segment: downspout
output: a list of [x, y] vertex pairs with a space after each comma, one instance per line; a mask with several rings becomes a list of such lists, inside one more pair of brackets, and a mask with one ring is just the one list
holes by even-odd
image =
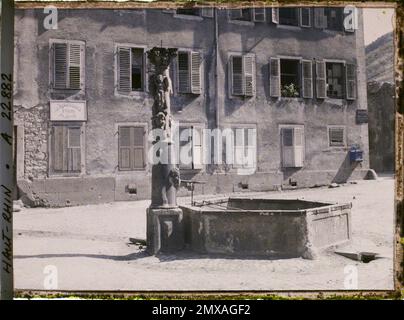
[[214, 9], [214, 37], [215, 63], [214, 67], [215, 69], [215, 75], [214, 73], [215, 79], [215, 102], [216, 124], [216, 128], [220, 128], [220, 121], [219, 100], [219, 96], [218, 92], [219, 88], [218, 67], [219, 52], [218, 35], [218, 9], [216, 6]]

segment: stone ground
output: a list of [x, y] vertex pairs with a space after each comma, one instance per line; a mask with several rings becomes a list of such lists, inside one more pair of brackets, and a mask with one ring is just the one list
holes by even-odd
[[[55, 209], [23, 209], [15, 214], [14, 226], [15, 230], [14, 254], [15, 268], [15, 285], [17, 289], [44, 289], [46, 265], [56, 266], [59, 290], [202, 290], [343, 290], [351, 266], [357, 268], [358, 289], [393, 289], [393, 232], [394, 210], [394, 178], [384, 177], [374, 181], [359, 181], [355, 184], [347, 184], [337, 188], [322, 188], [260, 193], [270, 198], [304, 198], [308, 200], [343, 202], [352, 202], [352, 243], [343, 249], [379, 252], [384, 258], [367, 263], [358, 262], [335, 254], [330, 250], [321, 254], [317, 260], [292, 259], [270, 260], [253, 258], [245, 259], [184, 253], [175, 255], [148, 256], [143, 249], [128, 242], [129, 237], [145, 238], [146, 228], [146, 209], [150, 201], [124, 202]], [[190, 200], [182, 197], [179, 202]]]

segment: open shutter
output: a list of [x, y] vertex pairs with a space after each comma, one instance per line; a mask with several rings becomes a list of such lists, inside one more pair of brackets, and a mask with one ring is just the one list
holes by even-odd
[[270, 75], [270, 96], [273, 97], [280, 97], [280, 59], [278, 58], [270, 58], [270, 71], [269, 69]]
[[323, 99], [326, 98], [326, 69], [325, 62], [323, 61], [316, 61], [316, 92], [317, 98]]
[[142, 169], [145, 167], [145, 163], [144, 158], [145, 158], [144, 149], [144, 137], [145, 131], [143, 127], [132, 127], [131, 130], [131, 137], [133, 140], [133, 164], [132, 164], [134, 169]]
[[68, 45], [65, 43], [53, 43], [54, 59], [54, 72], [53, 87], [57, 89], [65, 89], [67, 86], [67, 55]]
[[293, 130], [293, 137], [294, 143], [293, 150], [294, 148], [293, 162], [293, 166], [296, 167], [303, 167], [304, 157], [304, 133], [303, 128], [295, 127]]
[[179, 52], [177, 57], [178, 75], [178, 92], [183, 93], [189, 93], [190, 91], [190, 76], [189, 67], [190, 69], [189, 53], [187, 52]]
[[324, 8], [314, 8], [314, 24], [315, 28], [323, 29], [327, 27], [327, 17], [325, 16], [325, 12]]
[[191, 60], [190, 64], [191, 78], [191, 93], [196, 94], [201, 94], [201, 56], [199, 52], [191, 52], [190, 54]]
[[82, 46], [79, 44], [70, 44], [69, 47], [69, 66], [68, 70], [69, 74], [69, 88], [72, 89], [80, 89], [82, 84], [81, 77], [81, 64]]
[[299, 8], [300, 22], [300, 26], [303, 27], [311, 27], [311, 8]]
[[201, 15], [204, 17], [213, 18], [214, 14], [214, 8], [212, 7], [208, 7], [210, 8], [201, 8]]
[[81, 170], [81, 128], [79, 127], [70, 127], [72, 128], [67, 128], [68, 134], [68, 141], [67, 145], [68, 157], [68, 171], [71, 172], [80, 172]]
[[312, 69], [312, 64], [311, 60], [302, 60], [302, 94], [303, 98], [312, 98], [313, 96], [313, 90]]
[[199, 128], [193, 127], [192, 134], [192, 144], [193, 164], [193, 169], [198, 169], [198, 170], [203, 168], [203, 163], [202, 159], [203, 153], [203, 145], [202, 128]]
[[264, 8], [253, 8], [253, 21], [256, 22], [265, 22], [266, 20], [266, 9]]
[[243, 78], [243, 60], [242, 56], [231, 56], [230, 62], [231, 84], [231, 91], [232, 95], [243, 95], [244, 93]]
[[251, 55], [245, 55], [247, 56], [243, 56], [243, 68], [244, 88], [244, 92], [245, 96], [254, 96], [255, 94], [255, 57]]
[[118, 49], [118, 91], [128, 94], [131, 90], [131, 55], [130, 48], [127, 48], [121, 47], [119, 48]]
[[122, 170], [131, 170], [131, 165], [132, 159], [131, 154], [130, 127], [119, 127], [119, 144], [118, 142], [119, 153], [118, 158], [119, 156], [119, 169]]
[[353, 64], [346, 64], [346, 99], [349, 100], [355, 100], [356, 98], [356, 66]]
[[279, 8], [272, 8], [272, 22], [276, 24], [279, 24]]

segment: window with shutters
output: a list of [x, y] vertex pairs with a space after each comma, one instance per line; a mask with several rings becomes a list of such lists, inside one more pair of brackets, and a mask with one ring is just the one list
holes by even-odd
[[257, 154], [256, 141], [257, 138], [256, 133], [256, 128], [242, 127], [233, 127], [232, 129], [234, 138], [233, 147], [234, 152], [233, 155], [233, 168], [256, 168], [256, 158]]
[[251, 97], [255, 95], [256, 88], [255, 77], [255, 56], [251, 55], [230, 55], [229, 74], [231, 95], [236, 96], [242, 96]]
[[298, 26], [299, 21], [298, 16], [298, 9], [296, 8], [279, 8], [279, 24], [282, 25]]
[[340, 99], [344, 98], [344, 67], [343, 63], [338, 63], [326, 62], [326, 70], [327, 92], [327, 97], [331, 98]]
[[84, 57], [85, 45], [83, 41], [55, 40], [51, 40], [50, 47], [51, 45], [51, 55], [50, 55], [52, 63], [51, 78], [51, 88], [57, 90], [80, 90], [84, 88]]
[[300, 97], [300, 60], [284, 59], [280, 59], [280, 69], [281, 91], [281, 97]]
[[129, 94], [133, 92], [138, 92], [145, 91], [145, 84], [146, 80], [145, 73], [145, 55], [144, 48], [135, 47], [117, 46], [117, 88], [119, 93], [124, 94]]
[[192, 51], [179, 51], [177, 55], [177, 93], [189, 93], [198, 95], [201, 94], [202, 88], [201, 76], [202, 74], [201, 70], [202, 68], [202, 61], [200, 52]]
[[120, 125], [118, 128], [118, 167], [120, 171], [126, 171], [141, 170], [145, 169], [146, 165], [145, 158], [145, 137], [146, 131], [145, 126], [134, 126]]
[[249, 9], [229, 9], [228, 11], [230, 20], [243, 21], [252, 21], [252, 16], [251, 9], [247, 8]]
[[341, 126], [330, 126], [329, 125], [328, 130], [329, 147], [345, 147], [346, 145], [345, 131], [345, 127]]
[[203, 130], [202, 126], [179, 126], [179, 145], [177, 157], [180, 169], [199, 170], [203, 169], [204, 166], [203, 161]]
[[51, 127], [51, 137], [50, 141], [51, 145], [50, 170], [50, 174], [71, 174], [73, 175], [82, 173], [82, 152], [83, 130], [81, 124], [53, 124]]
[[304, 126], [281, 126], [280, 131], [281, 135], [282, 155], [282, 167], [287, 168], [296, 168], [303, 167], [304, 161]]

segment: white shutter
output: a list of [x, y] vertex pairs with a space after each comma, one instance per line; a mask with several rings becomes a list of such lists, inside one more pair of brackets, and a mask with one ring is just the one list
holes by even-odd
[[264, 8], [253, 8], [253, 21], [256, 22], [265, 22], [266, 20], [266, 9]]
[[235, 128], [233, 129], [234, 135], [234, 158], [233, 167], [236, 168], [240, 168], [244, 166], [245, 162], [245, 136], [244, 129], [240, 128]]
[[324, 8], [314, 8], [314, 24], [315, 28], [317, 28], [322, 29], [327, 27], [327, 17], [325, 16], [325, 12]]
[[311, 27], [311, 8], [299, 8], [300, 22], [300, 26], [303, 27]]
[[69, 44], [69, 64], [68, 71], [69, 83], [68, 87], [71, 89], [79, 89], [82, 87], [81, 74], [81, 66], [82, 46], [79, 44]]
[[324, 61], [316, 61], [316, 92], [317, 98], [323, 99], [326, 98], [326, 66]]
[[246, 168], [256, 168], [257, 149], [256, 145], [256, 141], [257, 137], [255, 128], [248, 128], [244, 130], [246, 130], [245, 139], [245, 150], [247, 153], [247, 162], [245, 165]]
[[214, 14], [214, 8], [212, 7], [208, 7], [210, 8], [201, 8], [201, 14], [204, 18], [205, 17], [213, 18]]
[[243, 95], [244, 93], [243, 78], [243, 60], [242, 56], [231, 56], [230, 59], [230, 68], [231, 90], [231, 94], [234, 95]]
[[244, 56], [243, 57], [243, 70], [244, 92], [245, 96], [254, 96], [255, 94], [255, 57], [252, 55], [246, 55]]
[[203, 163], [202, 159], [203, 155], [203, 145], [202, 128], [193, 127], [192, 134], [192, 144], [193, 164], [193, 169], [197, 169], [199, 170], [203, 168]]
[[281, 84], [280, 77], [280, 59], [278, 58], [270, 58], [270, 64], [269, 62], [270, 70], [269, 69], [270, 77], [270, 96], [273, 97], [280, 97], [280, 82]]
[[272, 8], [272, 22], [276, 24], [279, 24], [279, 8]]
[[293, 131], [294, 149], [294, 160], [293, 166], [296, 167], [303, 167], [304, 157], [304, 133], [303, 128], [297, 127], [295, 127]]
[[53, 75], [53, 87], [57, 89], [65, 89], [67, 86], [67, 66], [68, 64], [67, 59], [68, 51], [68, 47], [67, 43], [54, 43], [53, 46], [54, 59], [53, 68], [54, 66]]
[[130, 48], [120, 47], [118, 49], [118, 91], [125, 93], [129, 93], [131, 90], [131, 52]]
[[294, 151], [293, 132], [293, 128], [282, 128], [281, 130], [282, 152], [282, 167], [288, 168], [289, 167], [293, 167], [294, 165]]
[[177, 56], [177, 66], [178, 88], [178, 92], [181, 93], [189, 93], [190, 91], [190, 56], [188, 52], [179, 52]]
[[192, 52], [190, 53], [190, 57], [191, 87], [191, 93], [196, 94], [200, 94], [201, 92], [201, 56], [199, 52]]
[[312, 64], [311, 60], [302, 60], [302, 94], [303, 98], [312, 98], [313, 96], [313, 90], [312, 69]]
[[349, 100], [355, 100], [356, 98], [356, 66], [352, 64], [346, 64], [346, 91], [346, 99]]

